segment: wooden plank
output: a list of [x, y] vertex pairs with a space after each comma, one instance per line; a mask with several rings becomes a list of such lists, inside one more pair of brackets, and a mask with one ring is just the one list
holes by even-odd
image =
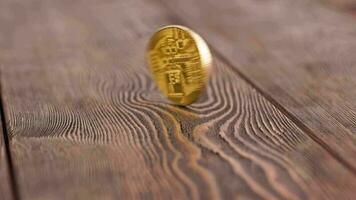
[[160, 96], [149, 75], [144, 60], [145, 45], [153, 30], [172, 21], [171, 14], [154, 2], [134, 0], [130, 1], [26, 1], [2, 0], [0, 8], [0, 13], [5, 11], [7, 23], [0, 21], [2, 44], [0, 51], [4, 105], [12, 136], [11, 147], [20, 193], [27, 199], [127, 199], [136, 198], [167, 199], [229, 199], [233, 197], [243, 199], [300, 199], [351, 198], [355, 193], [355, 175], [342, 165], [265, 98], [217, 58], [212, 77], [207, 90], [200, 102], [186, 108], [170, 105]]
[[278, 107], [314, 139], [342, 163], [355, 173], [356, 169], [356, 113], [356, 78], [356, 59], [354, 52], [356, 52], [356, 34], [355, 19], [349, 15], [343, 14], [322, 6], [319, 2], [304, 0], [274, 0], [259, 2], [245, 0], [220, 2], [211, 0], [203, 3], [197, 1], [165, 1], [166, 5], [180, 17], [177, 21], [182, 21], [200, 31], [236, 72], [241, 74], [257, 88]]

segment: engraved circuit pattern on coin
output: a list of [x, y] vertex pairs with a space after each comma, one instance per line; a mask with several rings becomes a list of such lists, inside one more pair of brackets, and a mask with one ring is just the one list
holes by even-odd
[[198, 35], [186, 27], [178, 26], [167, 26], [157, 31], [153, 36], [149, 44], [147, 56], [148, 62], [151, 68], [151, 71], [159, 88], [166, 97], [177, 104], [186, 105], [190, 104], [197, 100], [202, 90], [206, 83], [211, 63], [211, 54], [204, 40]]

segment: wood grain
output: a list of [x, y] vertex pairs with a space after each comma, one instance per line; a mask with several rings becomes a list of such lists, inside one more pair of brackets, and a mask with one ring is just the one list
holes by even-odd
[[303, 0], [298, 1], [290, 0], [272, 0], [263, 2], [244, 0], [240, 1], [227, 1], [223, 4], [218, 1], [196, 1], [170, 1], [165, 3], [180, 19], [175, 21], [182, 21], [202, 32], [215, 49], [222, 55], [234, 70], [241, 74], [260, 90], [268, 98], [286, 114], [315, 140], [352, 171], [356, 174], [356, 116], [356, 90], [353, 90], [356, 86], [356, 59], [354, 52], [356, 52], [356, 35], [355, 18], [333, 10], [318, 2]]
[[2, 44], [0, 52], [4, 105], [10, 134], [14, 168], [18, 178], [20, 195], [25, 199], [229, 199], [348, 199], [355, 195], [356, 175], [340, 163], [262, 95], [233, 71], [216, 56], [213, 74], [205, 94], [198, 103], [186, 108], [170, 105], [160, 96], [149, 75], [144, 60], [145, 43], [156, 28], [173, 22], [174, 17], [158, 3], [137, 0], [127, 1], [35, 1], [3, 0], [0, 4], [0, 13], [6, 13], [6, 20], [0, 20]]

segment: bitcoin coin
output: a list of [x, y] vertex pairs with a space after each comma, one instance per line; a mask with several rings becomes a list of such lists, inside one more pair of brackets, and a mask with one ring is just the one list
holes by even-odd
[[159, 29], [152, 37], [149, 42], [146, 57], [154, 79], [160, 90], [168, 99], [179, 105], [189, 105], [197, 100], [205, 87], [209, 74], [212, 63], [212, 57], [207, 44], [199, 35], [188, 28], [177, 25], [170, 25]]

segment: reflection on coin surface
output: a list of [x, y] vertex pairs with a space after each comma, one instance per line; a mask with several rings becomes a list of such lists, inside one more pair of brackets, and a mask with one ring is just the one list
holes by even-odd
[[147, 60], [154, 78], [161, 92], [169, 99], [175, 103], [181, 105], [189, 105], [198, 99], [207, 81], [212, 61], [210, 50], [204, 40], [197, 34], [191, 30], [185, 27], [176, 25], [171, 25], [159, 29], [152, 37], [148, 45]]

